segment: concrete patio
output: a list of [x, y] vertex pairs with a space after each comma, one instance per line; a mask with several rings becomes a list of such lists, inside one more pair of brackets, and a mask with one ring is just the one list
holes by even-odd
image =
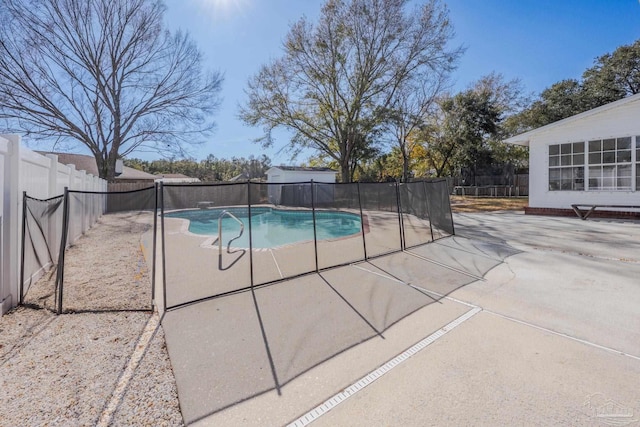
[[[456, 235], [402, 252], [187, 306], [166, 313], [163, 323], [185, 423], [196, 425], [304, 425], [312, 421], [318, 425], [473, 425], [554, 424], [591, 425], [640, 422], [640, 259], [640, 226], [639, 222], [526, 216], [516, 213], [456, 214]], [[365, 384], [357, 382], [427, 337], [428, 344]], [[345, 390], [349, 398], [331, 399]]]

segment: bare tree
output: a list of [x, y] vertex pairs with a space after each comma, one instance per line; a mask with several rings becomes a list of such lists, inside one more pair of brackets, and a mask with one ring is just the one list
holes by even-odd
[[409, 179], [411, 155], [417, 145], [423, 142], [418, 135], [418, 131], [428, 126], [429, 118], [435, 113], [436, 99], [447, 87], [449, 75], [455, 69], [455, 62], [465, 50], [460, 47], [447, 51], [446, 46], [455, 33], [449, 23], [446, 9], [433, 2], [424, 6], [422, 20], [430, 23], [430, 37], [425, 48], [430, 54], [431, 60], [426, 63], [402, 81], [390, 104], [385, 127], [390, 134], [402, 157], [402, 179], [405, 183]]
[[400, 87], [413, 76], [425, 74], [429, 68], [439, 68], [439, 64], [451, 64], [457, 56], [457, 50], [448, 51], [445, 45], [452, 35], [447, 9], [436, 0], [431, 0], [410, 13], [406, 9], [409, 0], [327, 0], [318, 23], [314, 25], [303, 18], [292, 26], [284, 44], [284, 56], [264, 66], [248, 83], [248, 104], [241, 109], [241, 118], [250, 125], [262, 125], [266, 131], [262, 143], [272, 144], [271, 131], [281, 126], [294, 132], [290, 148], [314, 148], [339, 163], [343, 182], [349, 181], [355, 166], [354, 155], [365, 150], [362, 142], [373, 143], [371, 137], [387, 118], [387, 112]]
[[428, 126], [428, 119], [435, 114], [436, 100], [446, 82], [446, 74], [447, 70], [435, 70], [432, 76], [423, 76], [408, 82], [400, 88], [394, 101], [389, 110], [386, 122], [386, 127], [402, 158], [402, 181], [407, 182], [410, 175], [410, 168], [411, 156], [417, 145], [423, 143], [420, 133], [421, 130]]
[[101, 178], [114, 178], [116, 158], [145, 149], [182, 153], [186, 143], [195, 142], [214, 127], [211, 117], [218, 105], [222, 76], [218, 73], [203, 74], [201, 53], [186, 33], [172, 34], [163, 28], [162, 20], [165, 6], [158, 0], [3, 0], [4, 9], [0, 31], [0, 115], [7, 123], [5, 130], [24, 133], [35, 138], [80, 142], [90, 149], [96, 160]]

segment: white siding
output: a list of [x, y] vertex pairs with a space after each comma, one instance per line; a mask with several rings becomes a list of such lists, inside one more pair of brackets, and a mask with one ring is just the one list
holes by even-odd
[[283, 182], [307, 182], [311, 181], [325, 183], [331, 183], [335, 182], [335, 172], [324, 172], [302, 171], [284, 171], [283, 178], [284, 178]]
[[312, 171], [284, 170], [274, 167], [267, 171], [267, 182], [272, 183], [283, 183], [306, 182], [313, 180], [314, 182], [327, 183], [335, 183], [336, 172], [330, 171]]
[[529, 185], [529, 206], [538, 208], [571, 208], [571, 204], [601, 204], [640, 205], [640, 191], [549, 191], [548, 187], [549, 179], [548, 172], [549, 164], [549, 145], [629, 136], [635, 141], [635, 136], [640, 136], [640, 98], [635, 100], [595, 114], [587, 115], [579, 120], [570, 120], [566, 123], [551, 127], [547, 130], [532, 135], [529, 144], [529, 162], [530, 166]]
[[[22, 225], [22, 194], [26, 191], [29, 196], [40, 199], [46, 199], [64, 194], [64, 187], [75, 190], [98, 191], [106, 191], [106, 181], [80, 171], [75, 171], [75, 166], [67, 166], [59, 164], [55, 155], [44, 156], [20, 146], [20, 137], [15, 135], [1, 135], [0, 140], [0, 181], [3, 191], [0, 201], [0, 315], [18, 303], [19, 273], [21, 246], [20, 234]], [[97, 219], [105, 207], [89, 205], [81, 207], [70, 213], [73, 224], [78, 224], [78, 235], [87, 230]], [[25, 278], [35, 278], [42, 271], [25, 271]]]

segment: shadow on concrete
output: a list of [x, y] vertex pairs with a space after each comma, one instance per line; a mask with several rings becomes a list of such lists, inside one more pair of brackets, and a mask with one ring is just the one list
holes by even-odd
[[[412, 253], [403, 252], [382, 256], [368, 261], [332, 269], [190, 305], [166, 313], [163, 322], [168, 348], [177, 382], [184, 423], [193, 423], [249, 399], [274, 390], [280, 395], [284, 386], [324, 362], [370, 339], [384, 339], [385, 331], [407, 316], [465, 285], [471, 283], [502, 262], [502, 255], [518, 252], [508, 246], [479, 248], [461, 238], [450, 238], [412, 249]], [[373, 357], [369, 366], [360, 368], [372, 370], [386, 361]]]

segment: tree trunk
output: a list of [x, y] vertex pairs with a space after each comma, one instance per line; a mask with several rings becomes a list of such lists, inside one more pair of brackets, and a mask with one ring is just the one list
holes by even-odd
[[118, 156], [117, 150], [111, 150], [108, 157], [106, 165], [106, 178], [109, 182], [114, 180], [115, 178], [115, 166]]
[[405, 151], [404, 147], [401, 151], [402, 151], [403, 168], [402, 175], [402, 182], [408, 182], [409, 174], [409, 157]]
[[113, 149], [105, 159], [100, 152], [94, 156], [96, 161], [96, 165], [98, 170], [99, 177], [108, 181], [109, 183], [115, 179], [115, 166], [117, 158], [117, 153], [113, 153]]
[[104, 173], [104, 160], [100, 154], [99, 152], [98, 154], [94, 154], [95, 162], [96, 160], [96, 165], [98, 172], [99, 177], [104, 179], [105, 174]]
[[351, 173], [350, 175], [351, 169], [348, 161], [343, 160], [341, 163], [341, 182], [343, 183], [347, 183], [351, 182]]

